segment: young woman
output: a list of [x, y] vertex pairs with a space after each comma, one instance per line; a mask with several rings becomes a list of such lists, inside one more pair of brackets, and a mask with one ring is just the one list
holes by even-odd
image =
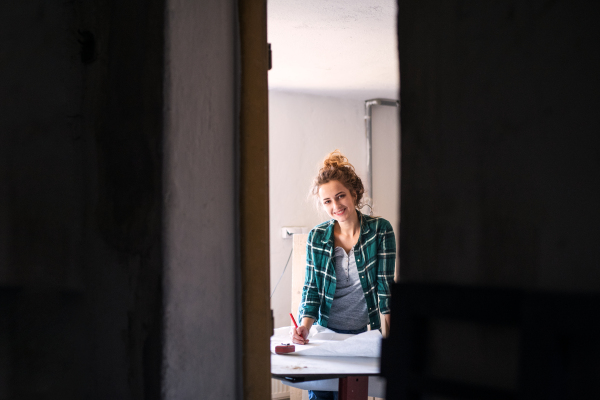
[[[299, 344], [309, 343], [307, 337], [311, 327], [315, 322], [339, 333], [361, 333], [371, 329], [381, 329], [380, 311], [389, 327], [389, 316], [390, 286], [394, 278], [396, 249], [395, 236], [390, 223], [382, 218], [368, 216], [360, 212], [364, 190], [363, 183], [346, 157], [337, 150], [327, 156], [313, 184], [311, 191], [320, 205], [331, 219], [313, 228], [309, 234], [307, 244], [307, 266], [299, 313], [300, 326], [291, 334], [293, 342]], [[337, 399], [337, 392], [325, 392], [309, 391], [309, 399]]]

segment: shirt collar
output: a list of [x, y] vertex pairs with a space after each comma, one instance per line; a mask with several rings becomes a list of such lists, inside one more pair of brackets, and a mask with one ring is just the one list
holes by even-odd
[[322, 241], [322, 243], [326, 243], [329, 242], [333, 234], [333, 231], [335, 223], [335, 219], [331, 219], [327, 227], [325, 235]]
[[361, 225], [361, 236], [370, 232], [370, 228], [368, 223], [366, 220], [366, 215], [365, 215], [361, 213], [357, 210], [358, 214], [359, 212], [359, 217]]

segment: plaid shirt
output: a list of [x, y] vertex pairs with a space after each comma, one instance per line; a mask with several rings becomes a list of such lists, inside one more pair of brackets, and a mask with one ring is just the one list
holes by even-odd
[[[390, 286], [394, 279], [396, 250], [396, 245], [394, 233], [390, 223], [386, 219], [359, 214], [361, 225], [361, 231], [358, 243], [354, 247], [354, 252], [357, 268], [367, 305], [371, 329], [377, 329], [381, 327], [379, 312], [386, 314], [390, 312], [389, 306], [390, 298]], [[336, 288], [336, 282], [334, 252], [334, 240], [333, 231], [336, 220], [332, 219], [317, 226], [310, 231], [307, 243], [307, 263], [305, 281], [302, 292], [302, 298], [299, 308], [299, 320], [306, 316], [315, 319], [319, 325], [327, 327], [330, 311]]]

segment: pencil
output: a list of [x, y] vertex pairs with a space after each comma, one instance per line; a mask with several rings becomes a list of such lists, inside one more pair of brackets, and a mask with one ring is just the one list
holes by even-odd
[[[298, 326], [296, 322], [292, 313], [289, 314], [296, 329], [297, 331], [298, 327]], [[309, 341], [306, 339], [304, 339], [304, 344], [305, 344]]]
[[292, 321], [293, 322], [296, 329], [298, 328], [298, 326], [296, 322], [292, 313], [289, 313], [290, 317], [291, 317]]

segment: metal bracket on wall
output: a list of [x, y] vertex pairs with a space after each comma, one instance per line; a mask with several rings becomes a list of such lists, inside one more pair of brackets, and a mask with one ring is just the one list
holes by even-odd
[[271, 70], [272, 68], [272, 56], [271, 43], [268, 43], [268, 70]]

